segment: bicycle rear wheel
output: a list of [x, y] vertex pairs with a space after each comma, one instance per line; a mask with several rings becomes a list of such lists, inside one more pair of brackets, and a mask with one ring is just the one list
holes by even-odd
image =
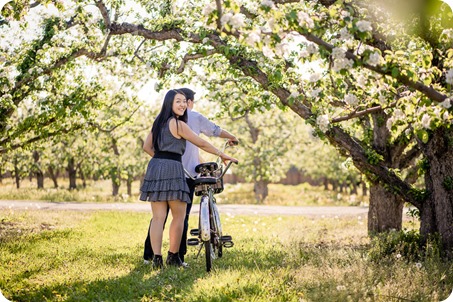
[[208, 241], [203, 242], [203, 243], [205, 247], [206, 266], [206, 271], [209, 272], [210, 272], [212, 265], [212, 250], [211, 243], [212, 242]]

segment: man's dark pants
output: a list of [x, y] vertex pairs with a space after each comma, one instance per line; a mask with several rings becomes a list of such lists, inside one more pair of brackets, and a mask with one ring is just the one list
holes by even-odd
[[[184, 222], [184, 227], [182, 235], [180, 247], [179, 252], [180, 259], [184, 262], [184, 257], [187, 251], [187, 240], [188, 226], [189, 216], [193, 202], [194, 192], [195, 189], [194, 180], [190, 179], [191, 178], [186, 178], [187, 183], [189, 188], [189, 195], [191, 202], [190, 204], [187, 204], [186, 210], [186, 214]], [[147, 237], [144, 244], [144, 254], [143, 256], [144, 260], [152, 260], [153, 256], [153, 253], [150, 238], [149, 228], [148, 227]], [[166, 220], [168, 216], [169, 208], [167, 210], [167, 216], [165, 220], [164, 225], [165, 227]], [[151, 218], [150, 224], [151, 226], [152, 220]]]

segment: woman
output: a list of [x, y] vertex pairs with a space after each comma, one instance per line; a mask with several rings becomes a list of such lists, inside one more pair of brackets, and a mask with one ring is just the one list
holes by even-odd
[[186, 140], [206, 151], [221, 157], [223, 161], [231, 160], [237, 162], [237, 160], [223, 153], [215, 147], [195, 134], [187, 125], [187, 105], [186, 98], [182, 91], [176, 90], [169, 90], [165, 96], [161, 111], [154, 122], [151, 131], [144, 142], [143, 150], [153, 157], [149, 162], [141, 191], [140, 200], [151, 201], [151, 207], [153, 215], [153, 221], [150, 227], [151, 243], [154, 255], [153, 260], [153, 268], [163, 268], [162, 247], [163, 228], [167, 213], [167, 207], [169, 207], [173, 216], [169, 232], [170, 243], [166, 265], [182, 266], [183, 264], [178, 254], [180, 242], [182, 236], [184, 219], [186, 212], [186, 204], [191, 202], [189, 196], [189, 189], [187, 185], [183, 168], [181, 161], [181, 157], [185, 150]]

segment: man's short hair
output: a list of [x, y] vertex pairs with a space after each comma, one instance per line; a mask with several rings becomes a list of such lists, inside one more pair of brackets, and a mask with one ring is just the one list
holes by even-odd
[[196, 92], [195, 92], [192, 90], [188, 88], [178, 88], [180, 89], [176, 89], [183, 92], [186, 97], [187, 100], [189, 100], [189, 99], [193, 101], [194, 101], [194, 96]]

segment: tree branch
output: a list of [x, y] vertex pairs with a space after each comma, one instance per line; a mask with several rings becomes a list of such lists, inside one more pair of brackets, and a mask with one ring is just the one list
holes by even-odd
[[205, 54], [201, 53], [191, 54], [186, 54], [181, 62], [181, 63], [176, 72], [178, 74], [182, 73], [184, 71], [185, 65], [188, 61], [193, 60], [199, 59], [205, 57], [212, 55], [219, 52], [216, 50], [207, 50]]

